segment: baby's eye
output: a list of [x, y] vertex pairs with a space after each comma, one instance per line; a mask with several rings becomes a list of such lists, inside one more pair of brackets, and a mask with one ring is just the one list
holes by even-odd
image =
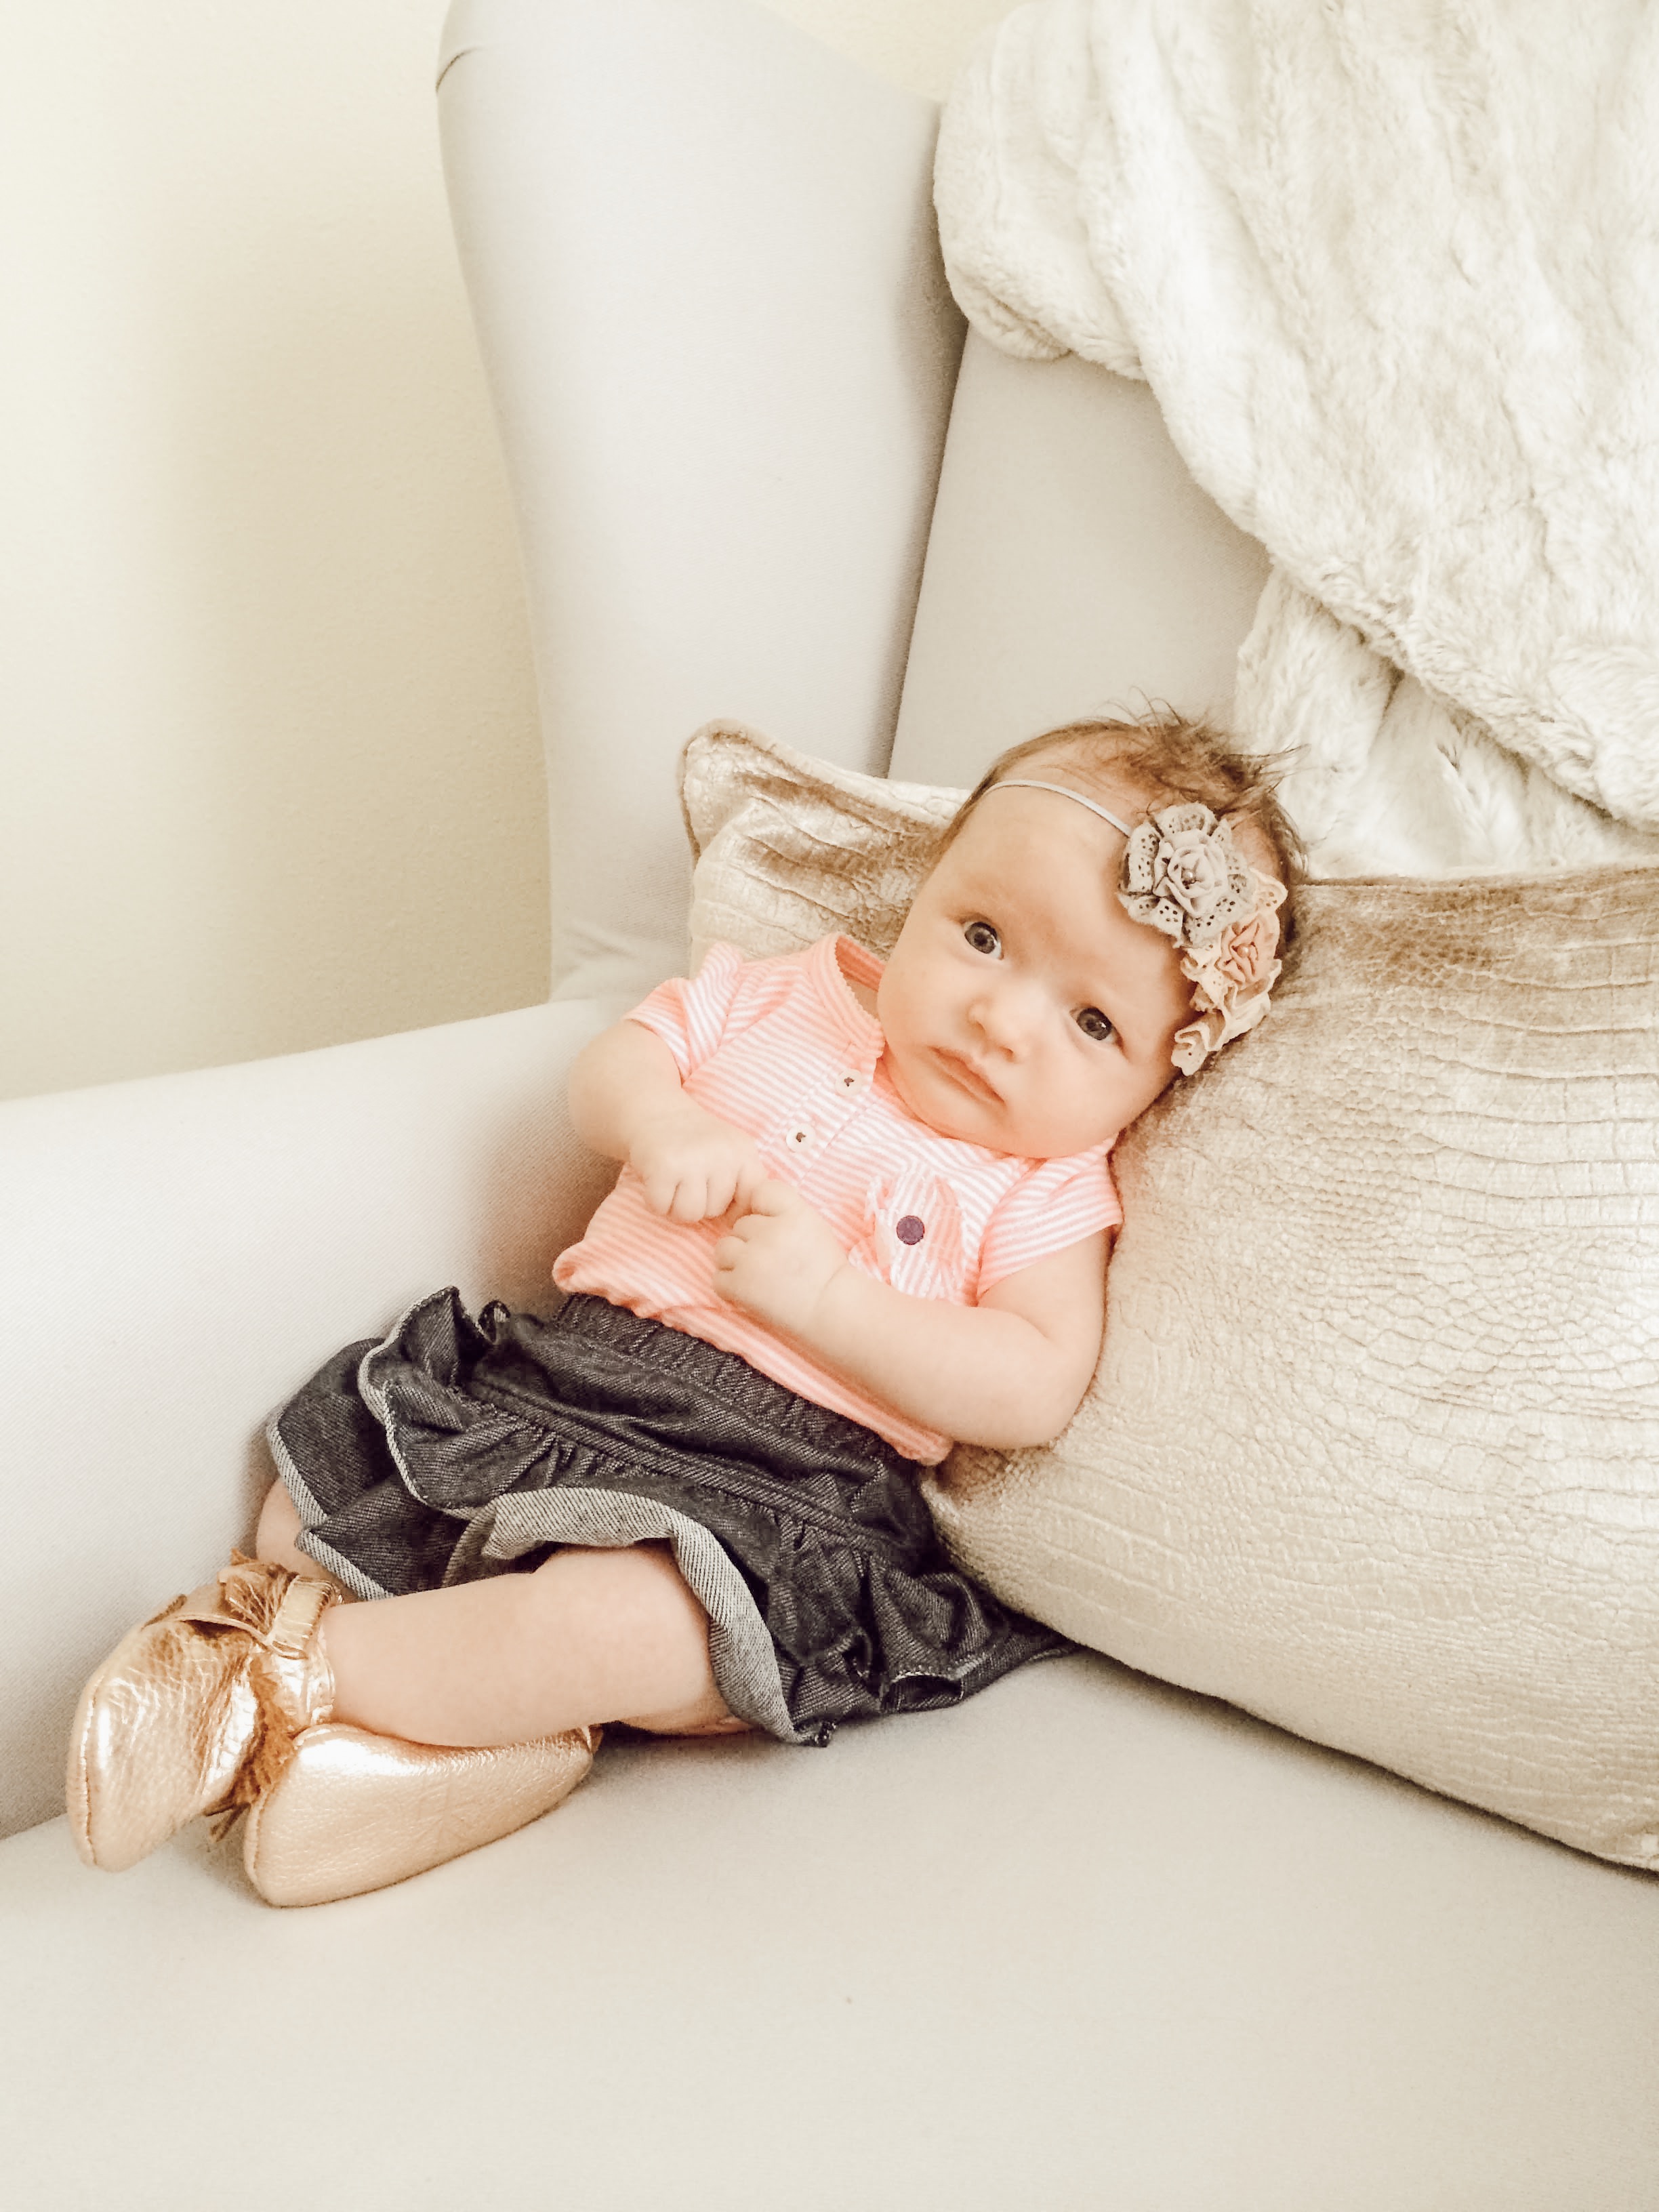
[[1000, 949], [1000, 935], [994, 927], [983, 921], [973, 921], [964, 926], [963, 933], [965, 940], [974, 951], [988, 957], [997, 957]]
[[1079, 1027], [1086, 1036], [1093, 1041], [1103, 1042], [1110, 1041], [1115, 1033], [1114, 1025], [1109, 1018], [1096, 1007], [1089, 1006], [1079, 1011], [1075, 1018]]

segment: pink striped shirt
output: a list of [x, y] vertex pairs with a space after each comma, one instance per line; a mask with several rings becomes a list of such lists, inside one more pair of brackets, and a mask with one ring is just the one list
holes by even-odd
[[[1104, 1145], [1062, 1158], [1034, 1162], [936, 1133], [902, 1104], [883, 1066], [883, 1032], [848, 984], [878, 985], [883, 963], [848, 939], [825, 938], [806, 951], [750, 963], [725, 943], [711, 947], [695, 980], [673, 979], [655, 989], [629, 1018], [649, 1028], [671, 1048], [689, 1097], [755, 1138], [769, 1172], [793, 1184], [833, 1227], [854, 1265], [907, 1294], [972, 1306], [998, 1281], [1121, 1220]], [[726, 1230], [719, 1220], [677, 1224], [649, 1208], [639, 1176], [625, 1168], [580, 1241], [559, 1255], [553, 1277], [565, 1291], [590, 1292], [734, 1352], [797, 1393], [878, 1431], [905, 1455], [931, 1464], [945, 1457], [952, 1440], [908, 1417], [714, 1291], [713, 1250]]]

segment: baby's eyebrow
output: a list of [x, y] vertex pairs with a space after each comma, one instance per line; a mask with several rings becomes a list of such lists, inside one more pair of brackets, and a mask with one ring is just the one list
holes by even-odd
[[1095, 1004], [1099, 1011], [1109, 1014], [1118, 1029], [1150, 1030], [1151, 1016], [1137, 1009], [1133, 988], [1109, 972], [1096, 977], [1092, 987], [1095, 996], [1079, 1000], [1079, 1004]]

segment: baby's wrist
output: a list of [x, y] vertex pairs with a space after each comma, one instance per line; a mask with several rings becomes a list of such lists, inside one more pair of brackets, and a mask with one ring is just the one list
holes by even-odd
[[869, 1281], [843, 1255], [821, 1281], [813, 1299], [810, 1318], [811, 1338], [816, 1348], [830, 1358], [857, 1352], [866, 1340], [863, 1288]]
[[642, 1158], [651, 1159], [665, 1146], [684, 1142], [688, 1137], [697, 1133], [713, 1118], [693, 1100], [680, 1097], [665, 1103], [654, 1103], [644, 1106], [625, 1133], [627, 1164], [640, 1170]]

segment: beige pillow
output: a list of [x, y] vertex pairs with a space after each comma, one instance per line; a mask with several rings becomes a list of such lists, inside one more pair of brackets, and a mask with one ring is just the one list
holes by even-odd
[[884, 957], [890, 951], [939, 837], [967, 793], [872, 777], [800, 755], [735, 722], [706, 724], [689, 742], [682, 761], [682, 804], [695, 861], [690, 927], [692, 969], [713, 942], [727, 941], [754, 958], [795, 950], [834, 932], [847, 934]]
[[[1551, 878], [1321, 883], [1302, 894], [1304, 948], [1263, 1029], [1170, 1091], [1115, 1151], [1126, 1218], [1110, 1268], [1108, 1327], [1094, 1385], [1067, 1432], [1053, 1446], [1008, 1455], [963, 1447], [948, 1462], [930, 1501], [956, 1556], [1005, 1598], [1102, 1651], [1626, 1865], [1659, 1868], [1659, 868]], [[769, 951], [842, 927], [884, 949], [956, 795], [883, 786], [720, 726], [695, 739], [685, 768], [701, 930]]]

